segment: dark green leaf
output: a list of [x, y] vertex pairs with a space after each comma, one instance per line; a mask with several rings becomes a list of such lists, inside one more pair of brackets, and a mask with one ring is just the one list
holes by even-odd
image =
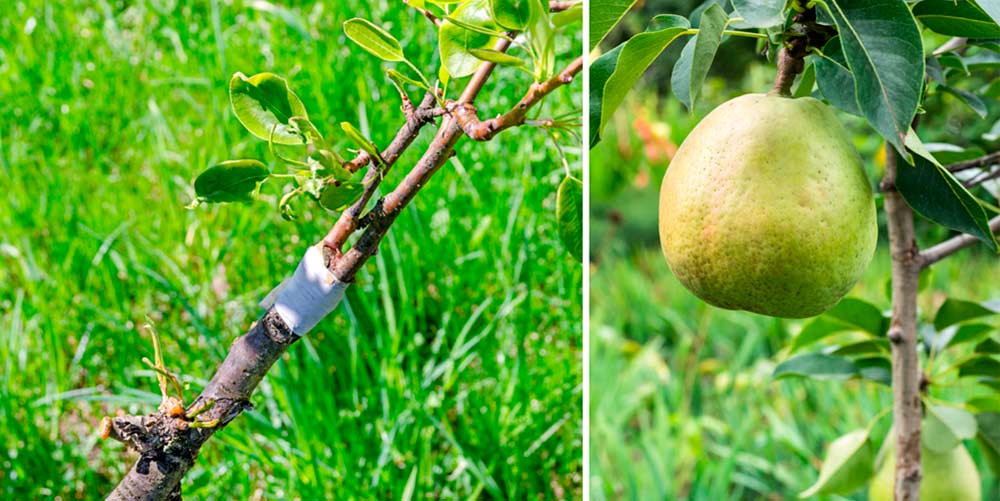
[[807, 97], [812, 94], [813, 88], [816, 82], [816, 69], [815, 64], [811, 64], [806, 67], [803, 73], [796, 88], [792, 94], [794, 98]]
[[593, 50], [606, 36], [632, 6], [637, 0], [603, 0], [601, 1], [591, 2], [589, 6], [589, 50]]
[[959, 365], [959, 377], [969, 377], [982, 376], [992, 378], [997, 378], [1000, 373], [1000, 361], [989, 356], [984, 355], [970, 359]]
[[1000, 38], [1000, 26], [990, 18], [984, 10], [974, 3], [964, 0], [923, 0], [914, 6], [913, 15], [925, 26], [935, 32], [949, 36], [969, 38]]
[[229, 202], [251, 202], [258, 185], [269, 176], [269, 171], [263, 163], [252, 159], [245, 159], [220, 162], [201, 173], [194, 182], [196, 194], [200, 201], [212, 203]]
[[888, 340], [884, 338], [880, 338], [857, 342], [841, 346], [834, 350], [831, 354], [841, 356], [851, 356], [875, 354], [889, 354], [891, 349]]
[[925, 147], [933, 154], [940, 163], [947, 165], [980, 157], [987, 153], [982, 149], [977, 147], [964, 148], [956, 145], [943, 143], [925, 143]]
[[780, 379], [788, 377], [807, 377], [823, 380], [827, 379], [844, 380], [857, 376], [859, 372], [856, 366], [848, 359], [841, 357], [816, 353], [811, 353], [796, 356], [784, 361], [776, 367], [772, 375], [773, 379]]
[[845, 298], [821, 316], [807, 323], [793, 341], [792, 352], [835, 333], [844, 331], [857, 330], [867, 332], [877, 337], [884, 333], [886, 321], [877, 307], [858, 298]]
[[892, 372], [891, 363], [887, 357], [869, 357], [854, 360], [854, 363], [858, 369], [862, 378], [882, 384], [891, 387], [892, 383]]
[[[943, 329], [938, 337], [939, 344], [943, 344], [945, 348], [968, 343], [977, 343], [987, 338], [994, 329], [992, 326], [984, 324], [967, 324], [962, 326], [953, 325]], [[944, 349], [937, 345], [937, 349]]]
[[596, 59], [591, 65], [590, 98], [591, 133], [591, 148], [598, 143], [601, 132], [629, 91], [648, 67], [667, 46], [689, 28], [687, 20], [679, 16], [657, 16], [658, 23], [663, 29], [638, 34], [623, 44]]
[[830, 443], [825, 456], [818, 480], [810, 488], [800, 493], [799, 498], [811, 498], [824, 494], [836, 494], [847, 495], [858, 489], [868, 482], [874, 473], [875, 449], [869, 438], [868, 429], [860, 429], [842, 436]]
[[531, 0], [490, 0], [490, 6], [493, 17], [497, 24], [507, 29], [520, 31], [527, 27], [531, 19]]
[[943, 226], [973, 235], [983, 241], [993, 250], [997, 250], [997, 244], [989, 227], [986, 213], [980, 204], [954, 176], [943, 167], [933, 164], [921, 156], [916, 156], [912, 167], [899, 160], [897, 172], [896, 188], [911, 207], [925, 217]]
[[[592, 62], [589, 69], [590, 77], [589, 113], [590, 119], [590, 147], [592, 148], [600, 141], [602, 113], [602, 104], [606, 83], [609, 77], [614, 73], [621, 51], [625, 44], [622, 44], [597, 58]], [[613, 110], [609, 114], [613, 113]]]
[[324, 185], [319, 201], [322, 207], [332, 211], [341, 211], [347, 208], [362, 196], [364, 189], [364, 184], [360, 182], [349, 182], [339, 183], [335, 182]]
[[556, 213], [560, 238], [572, 256], [578, 260], [583, 261], [583, 186], [581, 182], [574, 178], [566, 176], [560, 185], [557, 192]]
[[[470, 49], [491, 49], [496, 42], [496, 37], [470, 30], [449, 20], [445, 20], [439, 30], [439, 49], [442, 63], [451, 77], [460, 78], [471, 75], [480, 64], [480, 60], [470, 53]], [[497, 27], [493, 20], [487, 0], [469, 0], [451, 13], [450, 17], [466, 25], [476, 26], [489, 31], [496, 31]]]
[[359, 18], [355, 18], [344, 22], [343, 27], [346, 36], [362, 48], [373, 55], [385, 61], [392, 62], [403, 62], [405, 58], [399, 41], [386, 31], [367, 20]]
[[945, 327], [972, 319], [996, 314], [1000, 312], [1000, 305], [996, 302], [987, 302], [981, 303], [951, 298], [947, 298], [937, 312], [934, 319], [934, 326], [939, 331], [943, 330]]
[[941, 86], [940, 89], [944, 92], [951, 94], [967, 105], [978, 115], [982, 118], [986, 118], [988, 111], [986, 104], [979, 96], [967, 91], [947, 86]]
[[822, 3], [837, 26], [845, 58], [854, 77], [857, 101], [862, 112], [875, 129], [905, 155], [904, 141], [920, 99], [924, 74], [923, 46], [919, 30], [906, 4], [898, 0], [832, 0]]
[[732, 0], [732, 4], [736, 15], [733, 17], [740, 17], [744, 19], [743, 26], [747, 27], [766, 28], [779, 25], [784, 22], [784, 17], [783, 12], [785, 5], [785, 0]]
[[271, 73], [261, 73], [250, 77], [238, 72], [230, 80], [230, 99], [234, 113], [245, 128], [260, 139], [268, 140], [272, 138], [275, 144], [304, 144], [309, 139], [290, 122], [291, 117], [309, 118], [301, 101], [289, 88], [285, 79]]
[[701, 16], [698, 33], [685, 46], [673, 69], [671, 76], [671, 87], [674, 93], [678, 98], [689, 110], [693, 110], [702, 86], [722, 39], [723, 33], [729, 17], [720, 6], [713, 4]]
[[1000, 354], [1000, 342], [993, 339], [986, 339], [977, 345], [975, 349], [975, 353], [997, 355], [995, 354]]
[[822, 50], [822, 55], [815, 59], [816, 77], [819, 89], [825, 98], [835, 107], [845, 112], [859, 116], [863, 114], [858, 106], [853, 75], [847, 65], [843, 52], [839, 37], [833, 37], [825, 45]]
[[834, 334], [851, 330], [851, 327], [837, 320], [825, 316], [821, 316], [811, 320], [806, 323], [801, 331], [793, 340], [791, 351], [795, 352], [820, 340]]
[[1000, 476], [1000, 413], [991, 412], [981, 413], [976, 415], [976, 419], [978, 427], [977, 441], [987, 460], [987, 462], [994, 474]]

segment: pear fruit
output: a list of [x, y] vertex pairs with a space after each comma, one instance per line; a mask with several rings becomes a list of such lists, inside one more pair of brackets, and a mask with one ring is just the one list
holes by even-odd
[[801, 318], [818, 315], [836, 304], [858, 281], [872, 258], [877, 238], [876, 212], [872, 191], [859, 156], [842, 125], [828, 106], [813, 98], [792, 98], [768, 94], [749, 94], [728, 101], [709, 113], [689, 134], [670, 163], [660, 188], [659, 225], [662, 250], [672, 271], [685, 287], [708, 303], [727, 309], [739, 309], [777, 317]]
[[[921, 448], [922, 476], [920, 491], [920, 501], [982, 501], [980, 476], [975, 463], [964, 445], [960, 443], [953, 450], [943, 453], [936, 452], [926, 447]], [[881, 467], [871, 483], [869, 490], [869, 501], [892, 501], [894, 497], [894, 490], [896, 457], [894, 445], [890, 444]]]

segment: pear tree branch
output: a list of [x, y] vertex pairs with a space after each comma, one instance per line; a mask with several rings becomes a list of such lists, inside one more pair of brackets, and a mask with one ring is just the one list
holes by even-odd
[[[968, 234], [962, 234], [944, 241], [926, 249], [919, 253], [919, 262], [922, 269], [926, 268], [959, 251], [972, 245], [978, 241], [978, 238]], [[989, 229], [995, 234], [1000, 233], [1000, 216], [997, 216], [989, 221]]]

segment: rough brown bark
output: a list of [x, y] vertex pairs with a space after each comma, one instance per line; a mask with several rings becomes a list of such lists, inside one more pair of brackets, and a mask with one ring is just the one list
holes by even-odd
[[921, 421], [922, 415], [920, 382], [921, 378], [917, 342], [917, 303], [918, 281], [921, 267], [919, 250], [916, 243], [912, 211], [895, 188], [897, 156], [892, 146], [886, 143], [886, 168], [882, 186], [884, 193], [884, 206], [887, 217], [892, 263], [892, 317], [888, 334], [892, 349], [892, 378], [894, 422], [897, 455], [895, 493], [895, 501], [918, 501], [921, 481]]

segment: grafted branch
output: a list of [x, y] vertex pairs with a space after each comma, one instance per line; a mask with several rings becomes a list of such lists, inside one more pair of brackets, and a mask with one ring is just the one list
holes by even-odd
[[528, 111], [550, 93], [561, 86], [571, 83], [575, 77], [582, 69], [583, 60], [581, 56], [568, 65], [564, 70], [544, 81], [532, 84], [525, 96], [509, 111], [492, 119], [480, 120], [478, 116], [476, 107], [469, 102], [451, 102], [446, 105], [447, 110], [469, 138], [479, 141], [486, 141], [491, 139], [500, 132], [509, 128], [525, 124]]
[[[190, 406], [178, 412], [162, 410], [146, 416], [122, 416], [105, 421], [104, 435], [122, 441], [139, 451], [141, 457], [109, 496], [111, 500], [147, 500], [180, 499], [180, 480], [193, 465], [199, 450], [208, 439], [250, 406], [250, 396], [273, 364], [300, 336], [294, 333], [274, 309], [269, 309], [246, 333], [234, 342], [227, 356], [206, 387]], [[417, 108], [404, 106], [406, 120], [382, 155], [384, 162], [381, 172], [374, 167], [366, 176], [367, 187], [361, 199], [344, 212], [323, 240], [328, 268], [340, 282], [349, 283], [372, 255], [398, 215], [430, 178], [454, 153], [454, 147], [462, 135], [462, 129], [451, 115], [445, 115], [434, 139], [421, 158], [398, 186], [377, 203], [369, 213], [360, 218], [368, 222], [363, 234], [347, 252], [341, 251], [347, 240], [359, 228], [359, 216], [370, 200], [384, 173], [414, 141], [421, 129], [443, 113], [435, 108], [436, 98], [429, 93]], [[482, 62], [459, 97], [458, 103], [471, 105], [494, 70], [495, 63]], [[348, 168], [355, 172], [372, 161], [371, 157], [363, 153], [348, 163]], [[493, 49], [504, 52], [511, 43], [502, 38]]]

